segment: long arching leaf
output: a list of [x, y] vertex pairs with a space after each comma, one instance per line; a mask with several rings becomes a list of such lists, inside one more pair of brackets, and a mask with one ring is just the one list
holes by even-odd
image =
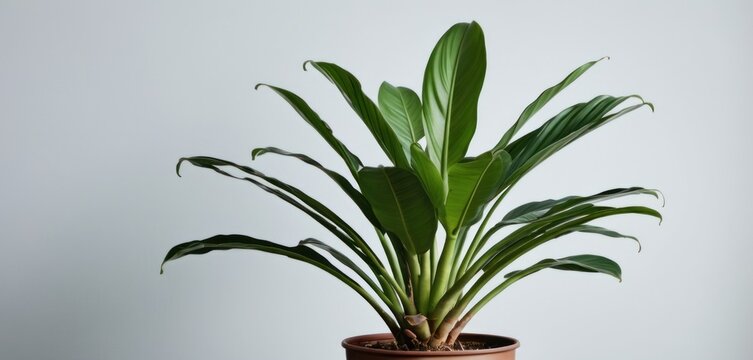
[[573, 232], [590, 233], [597, 234], [609, 237], [616, 238], [625, 238], [634, 240], [637, 244], [639, 253], [641, 250], [642, 246], [640, 242], [636, 237], [619, 233], [619, 232], [602, 227], [591, 225], [587, 225], [585, 224], [572, 228]]
[[394, 167], [381, 167], [377, 168], [365, 167], [359, 173], [359, 182], [362, 191], [371, 204], [378, 219], [387, 231], [397, 236], [407, 251], [412, 255], [425, 253], [432, 246], [437, 226], [436, 214], [430, 200], [417, 177], [410, 171]]
[[300, 244], [296, 246], [292, 247], [285, 246], [268, 241], [254, 238], [248, 236], [232, 234], [230, 235], [217, 235], [204, 240], [191, 241], [177, 245], [170, 249], [166, 255], [161, 267], [160, 271], [163, 272], [164, 264], [170, 261], [175, 260], [188, 255], [194, 255], [203, 254], [217, 250], [229, 250], [233, 249], [254, 250], [282, 255], [317, 266], [328, 272], [344, 275], [325, 258], [314, 250], [306, 246]]
[[573, 71], [564, 79], [559, 83], [545, 90], [530, 104], [526, 107], [512, 127], [504, 134], [502, 138], [494, 148], [494, 150], [499, 150], [503, 149], [507, 146], [514, 135], [524, 126], [526, 122], [542, 108], [555, 96], [573, 82], [594, 65], [598, 62], [609, 57], [604, 58], [586, 63]]
[[[319, 201], [309, 196], [299, 189], [272, 177], [267, 176], [255, 169], [225, 160], [210, 157], [199, 156], [180, 159], [175, 170], [179, 171], [181, 165], [185, 160], [196, 166], [210, 169], [220, 174], [236, 179], [248, 181], [294, 206], [302, 211], [327, 229], [358, 254], [373, 270], [382, 264], [377, 261], [372, 261], [365, 251], [373, 252], [354, 230], [342, 219]], [[238, 177], [220, 168], [224, 166], [233, 168], [254, 177]], [[253, 178], [266, 181], [277, 188], [268, 186]], [[287, 194], [295, 195], [295, 199]]]
[[311, 247], [318, 248], [328, 253], [341, 263], [353, 271], [367, 283], [376, 293], [380, 294], [381, 292], [378, 285], [354, 262], [347, 256], [323, 242], [312, 238], [308, 238], [300, 242], [299, 245], [305, 245]]
[[254, 238], [248, 236], [232, 234], [233, 235], [217, 235], [204, 240], [191, 241], [175, 246], [168, 251], [161, 265], [160, 273], [162, 273], [166, 262], [178, 259], [188, 255], [205, 254], [212, 251], [237, 249], [244, 250], [252, 250], [281, 255], [313, 265], [323, 270], [343, 282], [360, 295], [372, 306], [393, 332], [398, 329], [397, 325], [390, 316], [368, 292], [356, 282], [333, 265], [324, 257], [312, 249], [301, 244], [293, 247], [285, 246], [268, 241]]
[[506, 178], [501, 188], [505, 187], [516, 182], [524, 175], [537, 165], [564, 147], [580, 137], [606, 123], [643, 106], [653, 107], [650, 103], [643, 102], [639, 104], [627, 107], [617, 112], [607, 115], [608, 112], [623, 102], [631, 98], [641, 98], [635, 95], [618, 97], [604, 95], [595, 98], [587, 103], [581, 103], [564, 110], [539, 128], [529, 133], [507, 146], [506, 149], [511, 156], [513, 161], [507, 173]]
[[511, 272], [505, 275], [505, 279], [513, 277], [521, 278], [547, 268], [570, 271], [601, 273], [609, 275], [614, 277], [621, 281], [621, 268], [617, 263], [608, 258], [596, 255], [585, 254], [572, 256], [559, 259], [545, 259], [525, 269]]
[[586, 205], [568, 210], [572, 215], [563, 217], [564, 213], [556, 214], [550, 218], [540, 219], [517, 230], [490, 248], [484, 256], [485, 260], [481, 261], [484, 271], [491, 276], [505, 267], [513, 261], [531, 250], [549, 241], [579, 230], [580, 226], [594, 220], [606, 217], [625, 214], [637, 214], [651, 216], [661, 220], [661, 214], [653, 209], [641, 206], [631, 206], [614, 208], [584, 204]]
[[596, 194], [588, 196], [569, 196], [558, 199], [551, 199], [527, 203], [516, 208], [507, 213], [497, 225], [502, 226], [529, 223], [542, 217], [585, 203], [595, 203], [624, 196], [643, 194], [651, 195], [658, 198], [659, 191], [652, 189], [647, 189], [639, 187], [632, 187], [630, 188], [620, 188], [612, 189]]
[[383, 230], [372, 210], [370, 205], [366, 199], [345, 177], [334, 171], [326, 168], [317, 161], [304, 154], [294, 153], [290, 152], [274, 147], [266, 147], [262, 148], [256, 148], [252, 150], [252, 159], [267, 153], [271, 153], [296, 158], [322, 171], [336, 183], [353, 201], [359, 208], [367, 219], [377, 228]]
[[334, 136], [332, 130], [326, 122], [322, 120], [319, 116], [305, 101], [295, 94], [287, 90], [277, 87], [265, 84], [259, 84], [255, 87], [265, 86], [271, 89], [289, 103], [303, 119], [313, 127], [320, 135], [340, 156], [344, 161], [353, 176], [356, 177], [358, 171], [362, 166], [360, 159], [355, 155], [341, 142]]
[[323, 62], [311, 61], [304, 62], [304, 70], [307, 64], [310, 64], [332, 82], [338, 89], [356, 113], [364, 122], [387, 156], [397, 167], [407, 168], [409, 165], [406, 155], [408, 149], [402, 147], [396, 134], [384, 118], [378, 108], [374, 103], [363, 91], [360, 83], [355, 76], [344, 69], [335, 64]]
[[439, 166], [441, 175], [446, 176], [448, 167], [464, 157], [476, 128], [477, 116], [477, 105], [486, 70], [486, 55], [483, 32], [477, 22], [456, 24], [441, 37], [430, 56], [424, 75], [422, 98], [423, 102], [424, 124], [430, 158]]
[[415, 143], [424, 137], [424, 133], [421, 102], [418, 96], [413, 90], [403, 87], [395, 87], [384, 81], [379, 90], [378, 101], [380, 110], [384, 117], [395, 133], [403, 148], [409, 161], [411, 157], [410, 146]]

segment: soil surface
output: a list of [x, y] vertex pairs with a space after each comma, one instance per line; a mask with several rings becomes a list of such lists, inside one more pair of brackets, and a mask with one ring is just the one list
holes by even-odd
[[[479, 342], [480, 341], [466, 341], [458, 340], [452, 347], [446, 346], [442, 349], [436, 350], [437, 351], [451, 351], [474, 350], [492, 349], [500, 346], [499, 344]], [[363, 344], [364, 347], [368, 348], [386, 350], [420, 350], [431, 351], [427, 349], [422, 349], [410, 348], [406, 345], [400, 346], [394, 341], [371, 341]]]

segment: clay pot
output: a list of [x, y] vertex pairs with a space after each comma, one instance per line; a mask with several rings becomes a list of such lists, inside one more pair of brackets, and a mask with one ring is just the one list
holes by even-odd
[[393, 339], [392, 335], [384, 333], [351, 337], [343, 340], [342, 345], [346, 350], [346, 360], [353, 360], [515, 360], [515, 351], [520, 345], [516, 339], [507, 337], [481, 334], [461, 334], [459, 340], [475, 341], [492, 344], [494, 348], [479, 350], [451, 351], [407, 351], [376, 349], [362, 346], [367, 343], [377, 341], [389, 341]]

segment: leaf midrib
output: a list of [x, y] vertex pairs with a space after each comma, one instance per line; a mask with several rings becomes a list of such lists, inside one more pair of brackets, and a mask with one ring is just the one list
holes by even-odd
[[413, 125], [411, 119], [411, 117], [407, 108], [405, 99], [403, 95], [402, 91], [400, 91], [400, 88], [395, 88], [397, 89], [401, 104], [406, 115], [407, 124], [411, 139], [410, 139], [412, 144], [418, 141], [416, 134], [414, 132]]
[[457, 80], [457, 74], [458, 66], [461, 56], [461, 50], [469, 31], [469, 28], [465, 28], [462, 38], [458, 46], [458, 55], [455, 60], [453, 68], [453, 72], [451, 79], [450, 93], [448, 95], [448, 104], [445, 116], [443, 147], [442, 148], [442, 176], [445, 177], [448, 171], [447, 167], [449, 148], [449, 132], [451, 125], [451, 120], [452, 108], [454, 96], [455, 84]]

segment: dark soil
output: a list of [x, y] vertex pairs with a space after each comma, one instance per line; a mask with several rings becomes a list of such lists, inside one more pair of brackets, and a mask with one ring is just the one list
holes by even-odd
[[[445, 346], [445, 348], [433, 350], [436, 351], [451, 351], [474, 350], [492, 349], [491, 348], [499, 347], [499, 344], [489, 344], [482, 342], [457, 340], [453, 346], [454, 347]], [[428, 348], [411, 348], [406, 345], [399, 346], [395, 341], [373, 341], [362, 344], [367, 348], [386, 350], [415, 350], [430, 351]]]

